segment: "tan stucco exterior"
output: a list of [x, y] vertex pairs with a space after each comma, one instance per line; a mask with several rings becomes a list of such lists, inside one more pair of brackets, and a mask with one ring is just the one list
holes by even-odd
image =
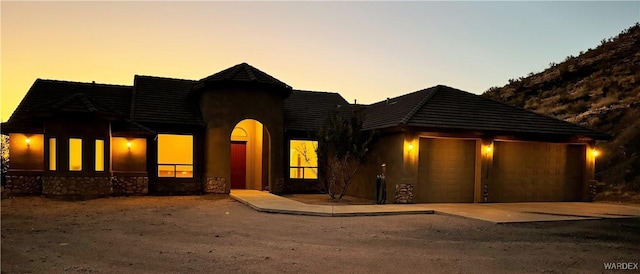
[[[417, 132], [407, 131], [386, 134], [379, 137], [366, 162], [360, 166], [349, 188], [348, 195], [370, 199], [375, 199], [376, 189], [376, 175], [381, 173], [381, 164], [386, 163], [386, 179], [387, 203], [393, 203], [396, 188], [396, 184], [413, 184], [413, 203], [430, 202], [425, 192], [429, 189], [424, 187], [425, 169], [421, 170], [421, 165], [429, 164], [420, 162], [421, 157], [420, 153], [430, 153], [420, 146], [421, 141], [426, 139], [465, 140], [474, 142], [473, 153], [466, 149], [473, 159], [473, 168], [462, 171], [469, 175], [473, 182], [468, 182], [468, 187], [473, 189], [473, 199], [465, 198], [465, 202], [491, 202], [492, 185], [495, 192], [495, 179], [497, 168], [494, 163], [495, 144], [499, 138], [492, 138], [460, 134], [452, 134], [433, 132]], [[567, 143], [544, 143], [519, 140], [510, 140], [517, 142], [524, 142], [534, 144], [540, 144], [544, 147], [558, 147], [565, 150], [584, 147], [586, 155], [582, 159], [574, 153], [555, 155], [549, 153], [549, 157], [572, 157], [565, 159], [557, 159], [567, 163], [565, 171], [568, 176], [576, 173], [571, 170], [579, 168], [584, 164], [584, 170], [578, 172], [584, 174], [576, 181], [557, 182], [560, 184], [576, 184], [572, 186], [552, 186], [558, 189], [558, 193], [546, 198], [551, 201], [561, 200], [584, 201], [589, 201], [589, 186], [594, 178], [595, 159], [593, 143], [575, 143], [571, 146]], [[564, 193], [564, 191], [577, 191], [576, 195]], [[438, 145], [444, 145], [448, 142], [438, 142]]]
[[241, 120], [250, 119], [258, 121], [265, 127], [270, 141], [269, 154], [269, 191], [276, 193], [282, 192], [284, 179], [283, 168], [284, 115], [283, 96], [269, 90], [261, 90], [241, 88], [223, 88], [225, 89], [203, 90], [200, 99], [200, 108], [206, 125], [205, 156], [205, 177], [224, 178], [226, 183], [225, 192], [228, 193], [230, 189], [230, 140], [233, 129]]
[[241, 141], [246, 142], [247, 157], [246, 158], [246, 188], [260, 190], [262, 189], [263, 153], [263, 127], [261, 123], [255, 120], [246, 119], [248, 120], [243, 120], [237, 124], [233, 132], [237, 134], [232, 134], [230, 141]]
[[44, 134], [22, 134], [16, 133], [14, 134], [9, 134], [9, 146], [11, 163], [11, 170], [42, 170], [44, 166]]
[[147, 140], [143, 138], [135, 138], [113, 137], [111, 140], [111, 159], [112, 166], [111, 170], [115, 172], [146, 172], [147, 168], [146, 155], [147, 157]]

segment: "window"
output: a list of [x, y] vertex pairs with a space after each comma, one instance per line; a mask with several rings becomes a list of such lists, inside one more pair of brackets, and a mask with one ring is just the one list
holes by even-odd
[[69, 170], [72, 171], [81, 171], [82, 169], [82, 139], [73, 138], [69, 138]]
[[95, 142], [95, 171], [104, 171], [104, 165], [105, 167], [104, 158], [104, 140], [100, 140], [98, 138]]
[[49, 169], [50, 171], [54, 171], [57, 169], [57, 165], [56, 138], [49, 138]]
[[318, 145], [318, 141], [296, 140], [290, 140], [290, 178], [295, 179], [318, 179], [318, 162], [316, 150]]
[[158, 137], [158, 177], [192, 178], [193, 178], [193, 135], [181, 135], [159, 134]]

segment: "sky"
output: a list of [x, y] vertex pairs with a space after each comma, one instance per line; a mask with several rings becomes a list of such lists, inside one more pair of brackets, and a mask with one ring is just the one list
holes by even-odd
[[614, 2], [432, 2], [428, 1], [410, 2], [184, 2], [15, 2], [1, 1], [0, 63], [1, 121], [7, 121], [36, 78], [127, 85], [133, 85], [134, 74], [197, 80], [242, 62], [246, 62], [297, 89], [338, 92], [350, 102], [371, 103], [441, 84], [480, 94], [493, 86], [504, 86], [510, 79], [545, 70], [551, 62], [559, 63], [567, 57], [597, 46], [601, 40], [614, 36], [640, 21], [640, 1]]

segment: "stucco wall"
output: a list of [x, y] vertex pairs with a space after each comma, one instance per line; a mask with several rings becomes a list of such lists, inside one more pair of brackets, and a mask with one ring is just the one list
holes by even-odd
[[[41, 134], [9, 134], [9, 143], [10, 159], [11, 161], [10, 166], [12, 170], [43, 170], [44, 166], [44, 136]], [[27, 144], [27, 138], [29, 141]]]
[[403, 151], [405, 138], [404, 133], [393, 133], [391, 134], [379, 136], [367, 158], [366, 162], [360, 165], [348, 189], [347, 195], [375, 200], [376, 191], [376, 175], [381, 174], [381, 164], [386, 163], [386, 179], [387, 203], [393, 203], [393, 199], [395, 192], [395, 184], [411, 182], [410, 178], [411, 176], [411, 168], [405, 167], [404, 155]]
[[[241, 129], [245, 136], [239, 135], [231, 136], [230, 140], [235, 141], [245, 141], [247, 154], [246, 157], [246, 188], [260, 190], [262, 189], [262, 167], [263, 137], [263, 126], [257, 120], [243, 120], [236, 125], [236, 129]], [[263, 148], [268, 150], [268, 147]]]
[[[45, 175], [60, 176], [109, 176], [109, 167], [111, 166], [109, 154], [111, 147], [111, 141], [109, 121], [96, 119], [90, 117], [62, 116], [54, 119], [47, 120], [45, 124], [45, 139], [48, 143], [49, 138], [56, 138], [57, 146], [57, 166], [56, 171], [51, 171], [45, 170]], [[82, 171], [69, 171], [69, 138], [82, 138]], [[104, 171], [95, 171], [95, 139], [104, 140], [104, 153], [105, 157], [104, 164]], [[44, 151], [44, 160], [48, 168], [49, 161], [49, 152], [47, 146]]]
[[[147, 141], [143, 138], [135, 138], [113, 137], [111, 140], [111, 152], [112, 170], [114, 171], [133, 172], [146, 171], [147, 167], [146, 159], [147, 149]], [[126, 144], [131, 143], [130, 147]]]
[[230, 190], [230, 139], [233, 128], [241, 121], [247, 119], [253, 119], [262, 123], [271, 140], [270, 154], [269, 183], [271, 192], [278, 193], [283, 191], [281, 184], [274, 182], [283, 181], [283, 140], [284, 122], [283, 99], [281, 95], [272, 91], [262, 90], [236, 89], [229, 88], [222, 90], [204, 90], [200, 99], [200, 108], [207, 127], [205, 146], [205, 177], [220, 177], [225, 178], [226, 185], [225, 192]]

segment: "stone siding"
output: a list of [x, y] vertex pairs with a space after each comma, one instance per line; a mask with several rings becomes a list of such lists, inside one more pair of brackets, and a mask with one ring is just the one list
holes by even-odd
[[112, 192], [113, 195], [146, 195], [148, 192], [149, 179], [145, 176], [111, 176]]
[[395, 199], [395, 203], [405, 204], [412, 203], [413, 203], [413, 184], [396, 184]]
[[70, 197], [91, 197], [106, 196], [112, 193], [111, 177], [72, 177], [50, 176], [43, 176], [42, 192], [45, 196]]
[[160, 178], [155, 182], [153, 184], [153, 188], [152, 190], [154, 194], [167, 195], [180, 195], [201, 194], [205, 191], [203, 191], [202, 179], [194, 178]]
[[10, 195], [38, 195], [42, 193], [42, 176], [38, 175], [6, 175], [6, 182], [5, 191]]
[[204, 184], [204, 192], [207, 193], [217, 193], [221, 194], [226, 193], [226, 179], [223, 177], [206, 177]]
[[323, 184], [320, 180], [316, 179], [287, 179], [286, 182], [284, 193], [296, 193], [300, 194], [303, 193], [307, 194], [326, 193], [325, 188]]

